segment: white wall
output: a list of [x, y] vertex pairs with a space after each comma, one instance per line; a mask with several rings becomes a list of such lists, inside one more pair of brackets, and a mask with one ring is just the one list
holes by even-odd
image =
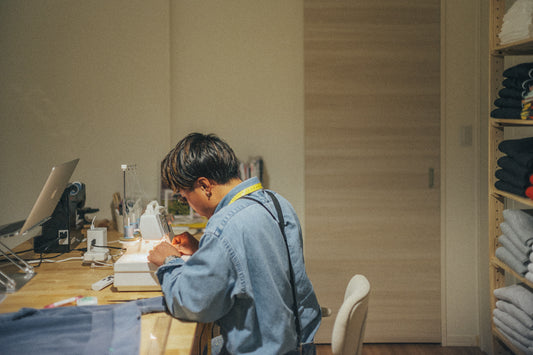
[[111, 218], [110, 205], [113, 193], [122, 191], [121, 163], [136, 164], [140, 182], [148, 198], [158, 196], [159, 161], [169, 146], [169, 30], [168, 1], [118, 0], [59, 1], [55, 0], [32, 1], [2, 0], [0, 4], [0, 131], [0, 199], [4, 205], [0, 218], [0, 224], [23, 218], [27, 215], [52, 165], [79, 157], [80, 161], [72, 180], [85, 182], [87, 190], [87, 206], [101, 209], [96, 218]]
[[[486, 307], [488, 298], [487, 270], [488, 264], [487, 246], [488, 242], [486, 223], [486, 210], [480, 202], [485, 201], [487, 196], [486, 173], [486, 157], [486, 137], [487, 111], [486, 106], [487, 52], [481, 52], [481, 48], [485, 48], [488, 37], [486, 26], [486, 5], [481, 1], [446, 0], [442, 2], [442, 101], [442, 171], [444, 172], [442, 188], [442, 221], [443, 303], [445, 314], [445, 321], [443, 329], [443, 338], [447, 345], [487, 345], [488, 334], [480, 332], [490, 332], [490, 328], [485, 327], [479, 319], [489, 320]], [[472, 129], [472, 145], [465, 145], [461, 138], [465, 130]]]
[[257, 155], [263, 156], [267, 175], [266, 182], [267, 186], [281, 193], [293, 204], [302, 221], [304, 216], [303, 90], [303, 1], [264, 1], [232, 0], [221, 2], [209, 1], [205, 2], [171, 1], [171, 59], [172, 63], [171, 140], [173, 145], [186, 134], [193, 131], [218, 134], [232, 146], [241, 161]]

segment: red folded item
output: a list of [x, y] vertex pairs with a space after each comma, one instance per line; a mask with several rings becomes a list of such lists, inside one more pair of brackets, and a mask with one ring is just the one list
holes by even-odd
[[526, 188], [525, 193], [526, 196], [533, 200], [533, 186], [530, 186]]

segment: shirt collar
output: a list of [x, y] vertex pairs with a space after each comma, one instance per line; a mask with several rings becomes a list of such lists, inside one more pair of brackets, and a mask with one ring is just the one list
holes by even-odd
[[236, 195], [241, 191], [256, 184], [260, 183], [259, 179], [257, 177], [253, 177], [251, 178], [246, 180], [242, 182], [236, 186], [220, 201], [215, 210], [215, 213], [219, 211], [222, 208], [228, 205], [235, 195]]

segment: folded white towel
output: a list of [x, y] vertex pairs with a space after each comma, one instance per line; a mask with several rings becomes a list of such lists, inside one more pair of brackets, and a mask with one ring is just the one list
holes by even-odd
[[533, 330], [529, 329], [511, 315], [497, 308], [495, 308], [493, 312], [494, 317], [498, 319], [510, 328], [512, 329], [522, 336], [527, 339], [533, 344]]
[[525, 275], [525, 278], [533, 283], [533, 273], [528, 271]]
[[520, 343], [522, 346], [527, 348], [530, 347], [533, 349], [533, 342], [523, 336], [509, 327], [504, 323], [499, 320], [498, 318], [494, 317], [493, 318], [494, 324], [505, 332], [505, 334], [510, 336], [513, 339]]
[[523, 311], [529, 316], [533, 318], [533, 292], [521, 283], [512, 285], [496, 289], [493, 292], [496, 298], [509, 302], [513, 304], [517, 307]]
[[527, 253], [522, 251], [514, 245], [514, 243], [510, 240], [511, 239], [504, 234], [498, 238], [498, 242], [504, 247], [520, 262], [524, 264], [530, 263], [529, 262], [529, 257]]
[[503, 247], [498, 247], [495, 252], [496, 257], [502, 261], [512, 269], [516, 272], [521, 275], [524, 275], [527, 271], [527, 267], [513, 256], [513, 254], [504, 247], [502, 246]]
[[513, 244], [516, 247], [520, 250], [525, 254], [530, 255], [532, 250], [530, 246], [523, 242], [518, 235], [512, 228], [509, 223], [508, 223], [504, 221], [500, 224], [500, 228], [503, 234], [506, 235]]
[[533, 354], [533, 347], [529, 347], [525, 346], [514, 337], [515, 335], [512, 331], [512, 330], [507, 327], [497, 319], [494, 319], [494, 323], [496, 327], [500, 332], [503, 335], [516, 347], [522, 352], [525, 354], [529, 355]]
[[524, 244], [531, 246], [533, 243], [533, 217], [524, 211], [519, 209], [505, 209], [503, 212], [504, 219], [511, 227], [516, 233]]
[[528, 272], [529, 272], [533, 273], [533, 263], [529, 263], [528, 265], [527, 263]]
[[528, 329], [533, 330], [533, 317], [528, 316], [525, 312], [517, 307], [511, 303], [499, 299], [496, 303], [496, 307], [504, 312], [508, 313], [524, 325]]
[[504, 15], [501, 29], [498, 35], [502, 44], [505, 44], [510, 42], [528, 38], [531, 36], [531, 30], [532, 4], [531, 0], [516, 0]]

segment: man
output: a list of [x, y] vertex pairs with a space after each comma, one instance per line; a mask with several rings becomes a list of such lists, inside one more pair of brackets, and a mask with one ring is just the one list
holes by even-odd
[[[264, 190], [257, 177], [242, 182], [239, 176], [239, 162], [231, 148], [217, 136], [193, 133], [181, 140], [162, 162], [162, 179], [200, 215], [210, 218], [199, 244], [188, 232], [176, 237], [174, 246], [168, 243], [161, 243], [150, 252], [149, 260], [159, 266], [157, 273], [169, 309], [176, 318], [206, 323], [215, 322], [219, 327], [224, 342], [220, 353], [241, 354], [284, 354], [297, 350], [298, 342], [307, 343], [312, 342], [321, 320], [320, 308], [310, 281], [306, 274], [303, 256], [301, 227], [297, 215], [288, 201], [278, 194]], [[279, 218], [273, 199], [278, 200], [284, 222], [283, 228], [278, 224]], [[183, 255], [192, 255], [186, 262], [179, 257]], [[293, 298], [297, 304], [295, 308]]]

